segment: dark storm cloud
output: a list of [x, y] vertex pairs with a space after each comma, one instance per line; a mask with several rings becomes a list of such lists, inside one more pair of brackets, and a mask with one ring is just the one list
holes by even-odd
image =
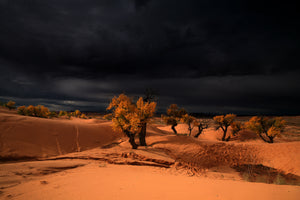
[[296, 6], [287, 2], [275, 1], [202, 1], [194, 0], [177, 2], [169, 0], [160, 1], [156, 0], [46, 0], [42, 1], [32, 0], [0, 0], [0, 62], [1, 76], [0, 96], [24, 99], [41, 99], [64, 106], [64, 99], [78, 106], [98, 102], [103, 106], [112, 96], [124, 91], [133, 95], [141, 95], [147, 86], [160, 91], [160, 99], [162, 107], [175, 102], [187, 107], [213, 112], [248, 111], [255, 108], [262, 112], [289, 112], [294, 111], [287, 104], [295, 106], [295, 113], [300, 112], [298, 104], [299, 98], [298, 92], [299, 62], [298, 56], [300, 52], [299, 33], [296, 28], [299, 24]]

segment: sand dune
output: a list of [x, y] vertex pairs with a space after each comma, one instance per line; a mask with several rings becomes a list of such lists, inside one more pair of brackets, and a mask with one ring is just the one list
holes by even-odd
[[45, 176], [40, 179], [30, 181], [12, 188], [7, 189], [5, 192], [7, 199], [42, 199], [47, 200], [54, 199], [58, 200], [73, 199], [75, 200], [80, 199], [129, 199], [133, 200], [146, 199], [151, 199], [162, 200], [169, 199], [180, 200], [184, 199], [235, 200], [246, 199], [244, 200], [260, 199], [264, 199], [280, 200], [284, 199], [295, 200], [299, 198], [300, 192], [299, 187], [291, 186], [271, 185], [259, 183], [250, 183], [242, 181], [224, 180], [218, 180], [202, 177], [190, 177], [180, 174], [173, 174], [167, 170], [150, 167], [141, 167], [127, 166], [111, 165], [95, 162], [91, 162], [85, 166], [63, 172]]
[[[227, 142], [221, 142], [220, 139], [222, 134], [220, 131], [216, 131], [212, 128], [204, 130], [203, 134], [200, 135], [198, 139], [191, 137], [180, 136], [175, 136], [169, 125], [165, 127], [157, 127], [160, 129], [165, 131], [170, 134], [168, 137], [159, 137], [150, 139], [155, 147], [165, 148], [168, 149], [175, 154], [178, 158], [190, 163], [206, 167], [213, 167], [219, 165], [252, 164], [261, 164], [278, 169], [286, 173], [292, 173], [300, 176], [300, 141], [290, 142], [285, 142], [279, 141], [278, 143], [270, 144], [264, 142], [248, 131], [243, 131], [241, 135], [236, 137], [233, 141]], [[183, 134], [186, 133], [187, 125], [179, 124], [177, 129], [179, 134]], [[249, 132], [250, 136], [245, 135]]]
[[[147, 141], [148, 147], [140, 147], [136, 150], [132, 150], [127, 138], [120, 133], [112, 131], [111, 123], [104, 120], [91, 119], [87, 120], [77, 119], [70, 120], [62, 119], [44, 119], [17, 115], [13, 111], [0, 112], [0, 156], [3, 162], [0, 166], [0, 198], [17, 199], [142, 199], [238, 199], [297, 199], [300, 194], [300, 186], [295, 186], [245, 182], [240, 170], [244, 165], [251, 166], [251, 174], [259, 173], [256, 168], [264, 169], [268, 167], [276, 173], [293, 173], [288, 178], [300, 181], [295, 175], [300, 175], [300, 141], [286, 142], [280, 140], [273, 144], [264, 143], [252, 135], [244, 133], [229, 142], [220, 141], [221, 133], [211, 128], [204, 131], [199, 138], [189, 137], [182, 135], [187, 133], [187, 126], [180, 124], [177, 128], [179, 135], [174, 135], [169, 126], [155, 125], [149, 124], [147, 128]], [[16, 161], [23, 158], [39, 158], [39, 161], [8, 163], [8, 159]], [[269, 174], [269, 178], [273, 178], [270, 183], [275, 183], [275, 179]], [[264, 173], [259, 178], [266, 178]]]
[[24, 116], [8, 113], [0, 113], [0, 136], [1, 140], [0, 145], [0, 159], [13, 159], [30, 157], [34, 158], [37, 157], [45, 157], [59, 155], [76, 151], [82, 151], [110, 143], [121, 136], [123, 134], [111, 130], [110, 122], [105, 122], [98, 120], [92, 120], [76, 119], [72, 120], [62, 119], [46, 119]]

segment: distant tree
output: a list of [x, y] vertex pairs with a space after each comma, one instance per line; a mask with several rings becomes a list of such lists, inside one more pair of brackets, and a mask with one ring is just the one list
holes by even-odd
[[31, 116], [35, 116], [35, 107], [33, 105], [29, 105], [26, 110], [26, 114], [24, 115]]
[[232, 136], [234, 136], [238, 134], [239, 132], [240, 131], [244, 129], [244, 127], [243, 123], [238, 121], [234, 121], [231, 125], [232, 130], [231, 135]]
[[224, 116], [224, 115], [215, 116], [213, 119], [217, 125], [216, 129], [219, 130], [217, 129], [221, 128], [223, 132], [222, 141], [229, 141], [231, 137], [229, 135], [226, 139], [227, 130], [228, 132], [228, 127], [232, 125], [235, 120], [236, 116], [237, 115], [232, 114], [228, 114]]
[[76, 117], [80, 117], [81, 116], [81, 112], [79, 110], [75, 110], [74, 113], [75, 118]]
[[43, 118], [47, 118], [49, 113], [49, 109], [46, 107], [42, 105], [38, 105], [34, 107], [34, 116]]
[[198, 133], [193, 137], [198, 138], [203, 131], [203, 130], [208, 128], [208, 121], [203, 119], [199, 119], [199, 120], [196, 119], [194, 123], [196, 127], [197, 125], [198, 129]]
[[196, 118], [188, 114], [184, 114], [181, 118], [180, 120], [183, 124], [184, 123], [188, 125], [189, 136], [190, 136], [193, 129], [195, 125], [194, 123], [196, 119]]
[[80, 116], [81, 119], [87, 119], [87, 116], [86, 115], [82, 113]]
[[113, 126], [114, 130], [121, 130], [129, 139], [129, 141], [133, 149], [137, 149], [137, 145], [135, 142], [135, 135], [141, 132], [141, 124], [147, 122], [153, 115], [155, 111], [156, 106], [156, 102], [144, 102], [142, 97], [138, 99], [135, 105], [130, 98], [124, 94], [120, 94], [119, 97], [114, 97], [109, 105], [107, 109], [113, 112], [106, 117], [112, 118]]
[[19, 106], [17, 110], [18, 114], [23, 115], [27, 115], [27, 110], [26, 106]]
[[66, 112], [68, 111], [60, 111], [58, 115], [60, 117], [61, 117], [65, 118], [70, 119], [73, 114], [71, 113]]
[[184, 108], [180, 108], [176, 105], [178, 104], [171, 104], [169, 108], [167, 110], [167, 116], [162, 116], [163, 119], [167, 125], [171, 125], [171, 127], [175, 134], [177, 134], [177, 130], [175, 128], [178, 124], [178, 120], [179, 122], [183, 115], [187, 114], [186, 110]]
[[65, 111], [59, 111], [59, 115], [58, 113], [59, 117], [66, 116], [67, 114], [67, 112]]
[[23, 106], [18, 107], [18, 114], [29, 116], [45, 118], [47, 118], [53, 114], [55, 113], [50, 112], [48, 108], [42, 105], [35, 106], [31, 105], [27, 106], [29, 107]]
[[52, 112], [48, 112], [48, 118], [57, 118], [58, 116], [57, 112], [53, 111]]
[[5, 104], [5, 108], [6, 107], [10, 110], [15, 109], [16, 108], [15, 104], [17, 104], [15, 102], [10, 100], [10, 101]]
[[247, 122], [246, 123], [245, 127], [257, 133], [258, 136], [264, 141], [268, 143], [273, 143], [276, 136], [280, 136], [280, 132], [281, 133], [284, 131], [285, 125], [286, 122], [280, 117], [271, 118], [263, 116], [254, 116]]

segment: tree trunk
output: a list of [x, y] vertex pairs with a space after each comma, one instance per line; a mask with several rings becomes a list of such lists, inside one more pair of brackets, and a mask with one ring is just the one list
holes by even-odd
[[200, 126], [198, 126], [198, 132], [195, 136], [194, 134], [195, 139], [196, 137], [197, 139], [202, 132], [202, 128], [201, 130]]
[[229, 141], [231, 137], [229, 135], [225, 140], [225, 141]]
[[177, 123], [176, 125], [172, 125], [172, 129], [177, 136], [177, 130], [176, 132], [175, 126], [177, 126]]
[[135, 134], [133, 134], [126, 130], [123, 130], [123, 131], [127, 136], [129, 139], [129, 143], [131, 144], [132, 148], [133, 149], [137, 149], [138, 146], [137, 145], [135, 142]]
[[271, 143], [271, 142], [265, 139], [262, 135], [263, 134], [259, 134], [260, 137], [264, 142]]
[[147, 146], [145, 138], [146, 136], [146, 131], [147, 123], [142, 123], [141, 127], [142, 126], [140, 133], [139, 132], [139, 136], [140, 146]]
[[188, 128], [189, 132], [189, 136], [191, 136], [192, 128], [190, 127]]
[[223, 131], [223, 134], [222, 141], [226, 141], [226, 140], [225, 137], [226, 139], [227, 127], [225, 127], [225, 129], [222, 127], [221, 127]]
[[274, 143], [274, 139], [271, 135], [270, 137], [269, 135], [270, 143]]
[[137, 145], [135, 142], [135, 135], [133, 134], [129, 134], [129, 141], [132, 147], [132, 149], [137, 149], [138, 146]]
[[274, 139], [273, 141], [274, 137], [270, 136], [268, 136], [270, 140], [269, 144], [270, 143], [274, 143]]

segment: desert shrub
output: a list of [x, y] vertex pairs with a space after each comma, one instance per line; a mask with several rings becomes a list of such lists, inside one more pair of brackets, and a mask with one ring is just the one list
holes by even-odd
[[48, 118], [57, 118], [58, 116], [57, 112], [53, 111], [48, 113]]
[[113, 112], [107, 116], [112, 119], [113, 125], [114, 130], [119, 130], [123, 132], [129, 139], [129, 141], [133, 149], [137, 149], [137, 145], [134, 138], [136, 134], [140, 133], [141, 129], [141, 123], [149, 120], [154, 114], [156, 106], [156, 102], [144, 102], [141, 96], [136, 103], [133, 103], [132, 99], [124, 94], [120, 94], [119, 97], [114, 97], [109, 105], [106, 109]]
[[275, 137], [280, 136], [280, 132], [281, 133], [284, 131], [285, 125], [286, 122], [280, 117], [271, 118], [263, 116], [257, 117], [259, 116], [254, 116], [247, 122], [246, 123], [245, 127], [257, 133], [258, 136], [264, 141], [268, 143], [273, 143]]
[[18, 114], [29, 116], [37, 117], [46, 118], [50, 115], [51, 115], [51, 113], [48, 108], [42, 105], [34, 106], [32, 105], [27, 106], [29, 107], [23, 106], [18, 107]]
[[33, 105], [29, 105], [26, 110], [26, 114], [24, 115], [31, 116], [35, 116], [35, 107]]
[[74, 112], [74, 116], [79, 118], [81, 116], [81, 112], [79, 110], [75, 110]]
[[68, 118], [69, 115], [67, 111], [59, 111], [58, 117], [59, 116], [60, 117], [67, 116]]
[[58, 117], [59, 116], [60, 117], [65, 115], [65, 111], [59, 111]]
[[227, 130], [228, 132], [228, 127], [232, 125], [234, 123], [236, 116], [235, 114], [228, 114], [224, 116], [224, 115], [215, 116], [213, 119], [217, 125], [216, 130], [217, 128], [217, 130], [221, 128], [223, 132], [222, 141], [229, 141], [231, 137], [230, 134], [226, 139]]
[[87, 116], [86, 115], [82, 113], [80, 116], [81, 119], [87, 119]]
[[167, 125], [171, 125], [171, 127], [175, 134], [177, 134], [177, 130], [175, 128], [178, 124], [183, 115], [187, 114], [187, 113], [184, 108], [180, 108], [176, 105], [178, 104], [171, 104], [169, 108], [167, 110], [167, 116], [163, 115], [162, 114], [162, 119], [164, 120]]
[[27, 110], [26, 106], [19, 106], [17, 110], [18, 114], [22, 115], [26, 115], [27, 111]]
[[34, 109], [34, 114], [36, 117], [47, 118], [49, 113], [49, 109], [46, 107], [42, 105], [37, 105], [39, 106], [35, 106]]
[[9, 110], [16, 109], [15, 103], [16, 104], [15, 102], [10, 100], [11, 101], [9, 101], [6, 103], [1, 103], [1, 106], [4, 107], [8, 108]]
[[10, 101], [6, 103], [6, 107], [10, 109], [9, 110], [15, 109], [16, 108], [15, 104], [16, 104], [14, 101]]

